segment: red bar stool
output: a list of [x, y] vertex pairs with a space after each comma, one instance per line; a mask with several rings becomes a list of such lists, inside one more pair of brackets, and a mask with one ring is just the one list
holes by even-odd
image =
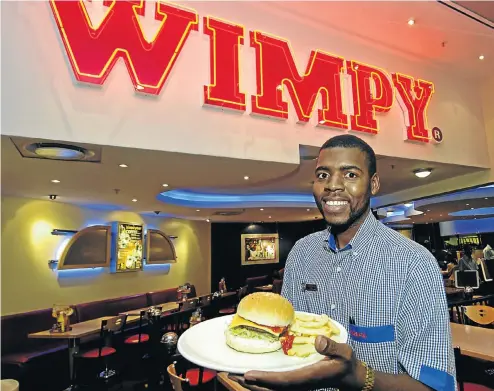
[[[85, 351], [81, 351], [74, 355], [75, 371], [75, 384], [78, 385], [82, 384], [81, 380], [86, 376], [81, 376], [81, 374], [87, 375], [87, 379], [96, 380], [102, 380], [107, 385], [110, 378], [114, 377], [118, 371], [109, 368], [109, 362], [111, 358], [115, 358], [117, 351], [114, 347], [110, 346], [112, 341], [112, 337], [116, 334], [122, 337], [122, 332], [125, 326], [127, 315], [122, 315], [102, 321], [101, 325], [99, 347]], [[94, 376], [94, 372], [102, 368], [103, 365], [105, 369]]]
[[146, 311], [144, 310], [140, 312], [139, 324], [138, 333], [130, 336], [125, 339], [124, 342], [125, 345], [131, 345], [133, 346], [149, 342], [149, 334], [143, 333], [143, 321], [146, 316]]

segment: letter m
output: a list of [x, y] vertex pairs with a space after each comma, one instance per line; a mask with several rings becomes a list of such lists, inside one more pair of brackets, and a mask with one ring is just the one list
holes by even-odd
[[198, 15], [194, 12], [157, 2], [154, 17], [161, 24], [153, 39], [149, 40], [144, 37], [139, 18], [144, 16], [145, 1], [110, 1], [106, 0], [102, 3], [107, 7], [107, 11], [101, 23], [95, 25], [91, 21], [84, 1], [51, 0], [51, 7], [77, 81], [102, 85], [105, 81], [118, 59], [122, 59], [126, 65], [132, 82], [137, 91], [153, 94], [159, 94], [191, 30], [198, 30]]

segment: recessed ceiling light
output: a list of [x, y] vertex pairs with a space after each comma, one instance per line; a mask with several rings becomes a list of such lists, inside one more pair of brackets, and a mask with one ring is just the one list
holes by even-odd
[[264, 209], [262, 208], [260, 208], [260, 211], [264, 211]]
[[206, 222], [210, 222], [210, 219], [206, 219]]
[[430, 210], [427, 210], [427, 212], [430, 212]]
[[123, 168], [127, 168], [129, 166], [125, 164], [119, 164], [119, 167]]
[[311, 209], [307, 209], [308, 213], [310, 210]]
[[415, 20], [413, 19], [409, 19], [407, 23], [411, 26], [415, 24]]
[[161, 186], [165, 187], [169, 187], [169, 184], [165, 183]]
[[479, 60], [484, 60], [485, 56], [484, 55], [480, 55], [479, 58]]
[[473, 208], [472, 206], [471, 210], [475, 209]]
[[485, 200], [488, 200], [488, 197], [485, 197]]
[[440, 214], [440, 217], [442, 217], [442, 214]]
[[421, 178], [425, 178], [429, 176], [431, 174], [432, 170], [433, 169], [418, 169], [412, 172], [418, 177]]
[[54, 179], [50, 181], [53, 183], [60, 183], [60, 180]]
[[196, 212], [200, 212], [200, 209], [196, 209]]
[[133, 200], [132, 198], [132, 202], [137, 202], [138, 200], [134, 198]]
[[249, 176], [244, 176], [244, 180], [249, 180], [250, 179]]
[[270, 219], [273, 217], [269, 216], [267, 217]]
[[471, 204], [467, 203], [466, 206], [469, 206]]

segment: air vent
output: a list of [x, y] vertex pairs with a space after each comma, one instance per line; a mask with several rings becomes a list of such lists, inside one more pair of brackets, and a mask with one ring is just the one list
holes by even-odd
[[241, 210], [235, 210], [221, 211], [217, 211], [212, 215], [223, 216], [236, 216], [241, 214], [245, 212], [245, 210], [243, 209]]
[[101, 147], [84, 144], [70, 144], [63, 142], [47, 140], [33, 139], [17, 137], [10, 138], [21, 155], [26, 158], [31, 158], [55, 160], [71, 161], [101, 162]]

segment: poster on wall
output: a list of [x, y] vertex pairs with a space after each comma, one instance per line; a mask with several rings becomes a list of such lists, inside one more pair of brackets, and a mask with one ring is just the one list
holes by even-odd
[[142, 270], [143, 264], [143, 226], [137, 224], [117, 222], [115, 226], [116, 233], [115, 253], [114, 253], [116, 272], [125, 272]]
[[274, 263], [279, 263], [279, 239], [278, 234], [241, 234], [241, 265], [254, 265]]

